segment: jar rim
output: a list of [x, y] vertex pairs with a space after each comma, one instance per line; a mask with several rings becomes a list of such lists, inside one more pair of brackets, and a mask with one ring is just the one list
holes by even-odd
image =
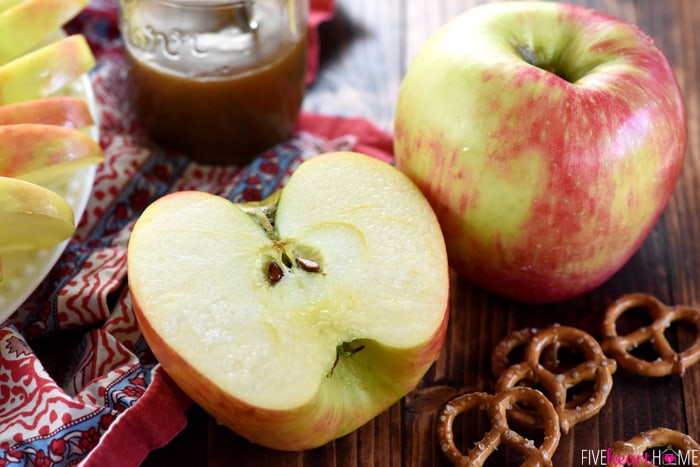
[[249, 5], [255, 2], [253, 0], [158, 0], [162, 3], [178, 7], [201, 8], [211, 8], [230, 7], [234, 6], [237, 7]]

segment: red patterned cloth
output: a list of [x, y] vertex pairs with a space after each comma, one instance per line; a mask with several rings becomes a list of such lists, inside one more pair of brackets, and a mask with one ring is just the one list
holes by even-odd
[[[98, 105], [101, 144], [105, 153], [105, 162], [98, 167], [91, 198], [75, 235], [54, 268], [40, 286], [9, 320], [0, 326], [0, 466], [138, 465], [150, 451], [169, 442], [186, 424], [185, 409], [192, 403], [161, 370], [140, 333], [132, 310], [126, 278], [126, 249], [132, 226], [144, 208], [160, 196], [172, 191], [193, 189], [211, 192], [237, 202], [262, 199], [283, 185], [292, 171], [304, 160], [324, 151], [357, 150], [390, 161], [392, 157], [391, 137], [364, 120], [303, 114], [296, 135], [289, 141], [272, 148], [244, 167], [213, 167], [194, 164], [186, 155], [160, 150], [145, 139], [131, 113], [126, 96], [122, 43], [116, 27], [116, 6], [112, 0], [93, 0], [87, 11], [69, 25], [69, 32], [82, 32], [91, 44], [99, 62], [91, 77]], [[333, 1], [311, 1], [312, 32], [308, 79], [314, 78], [318, 62], [318, 38], [314, 27], [333, 16]]]

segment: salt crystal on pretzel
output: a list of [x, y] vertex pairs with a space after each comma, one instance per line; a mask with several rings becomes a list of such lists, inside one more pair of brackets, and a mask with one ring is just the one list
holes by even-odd
[[[535, 332], [527, 343], [523, 362], [511, 366], [504, 371], [496, 382], [496, 392], [502, 391], [518, 386], [523, 380], [540, 385], [549, 398], [558, 414], [562, 433], [566, 434], [576, 424], [597, 414], [605, 404], [612, 389], [612, 375], [617, 368], [614, 360], [606, 358], [599, 344], [591, 335], [574, 327], [556, 325]], [[570, 369], [554, 369], [551, 364], [545, 366], [541, 361], [544, 350], [556, 344], [557, 350], [564, 347], [578, 351], [586, 360]], [[534, 428], [540, 425], [537, 414], [519, 409], [513, 411], [511, 418], [524, 426]], [[586, 381], [593, 382], [593, 391], [583, 397], [568, 399], [568, 390]]]
[[[519, 452], [526, 459], [521, 466], [532, 467], [552, 467], [552, 457], [558, 446], [561, 435], [558, 416], [551, 403], [540, 391], [526, 387], [517, 387], [493, 395], [481, 392], [463, 394], [445, 404], [438, 417], [437, 432], [439, 445], [449, 461], [455, 465], [477, 467], [483, 466], [487, 459], [499, 446], [504, 445]], [[478, 408], [486, 411], [491, 423], [491, 428], [480, 441], [474, 443], [474, 447], [465, 454], [455, 445], [453, 426], [455, 418], [460, 414], [472, 408]], [[536, 446], [533, 440], [523, 437], [508, 426], [508, 414], [518, 403], [536, 409], [544, 423], [544, 435], [541, 446]]]
[[[619, 365], [628, 370], [644, 376], [658, 377], [672, 374], [682, 376], [687, 368], [700, 360], [700, 309], [688, 306], [668, 307], [651, 295], [640, 293], [635, 293], [622, 296], [607, 308], [602, 329], [603, 335], [602, 346], [606, 354], [615, 359]], [[695, 329], [695, 338], [693, 344], [683, 352], [676, 352], [666, 338], [664, 332], [674, 321], [681, 321], [692, 325]], [[652, 323], [623, 336], [617, 335], [617, 321], [625, 312], [635, 308], [646, 309], [653, 319]], [[635, 357], [629, 352], [644, 343], [650, 343], [659, 356], [655, 361], [649, 361]]]

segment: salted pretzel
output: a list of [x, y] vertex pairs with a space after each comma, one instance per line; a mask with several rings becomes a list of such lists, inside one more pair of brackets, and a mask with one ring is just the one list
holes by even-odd
[[[602, 330], [603, 334], [602, 346], [606, 354], [615, 359], [623, 368], [644, 376], [657, 377], [669, 375], [683, 375], [688, 367], [700, 360], [700, 309], [688, 306], [668, 307], [651, 295], [640, 293], [633, 293], [621, 297], [608, 307], [606, 311]], [[695, 327], [695, 339], [692, 345], [682, 352], [676, 352], [665, 337], [664, 332], [674, 321], [682, 321]], [[646, 309], [654, 322], [623, 336], [618, 335], [616, 325], [617, 321], [624, 312], [636, 308]], [[636, 357], [629, 352], [635, 348], [646, 343], [650, 343], [660, 358], [653, 361], [644, 360]]]
[[[521, 466], [532, 467], [552, 467], [552, 457], [558, 446], [561, 435], [557, 413], [551, 403], [540, 391], [527, 387], [517, 387], [493, 395], [482, 392], [467, 393], [453, 399], [443, 406], [438, 418], [437, 432], [439, 444], [446, 457], [455, 465], [475, 467], [480, 467], [499, 446], [504, 445], [519, 452], [526, 459]], [[453, 431], [453, 422], [458, 415], [472, 408], [484, 409], [490, 419], [491, 429], [465, 454], [456, 446]], [[536, 446], [534, 441], [523, 436], [510, 428], [508, 424], [509, 412], [517, 405], [524, 405], [537, 411], [543, 422], [544, 435], [541, 446]]]
[[[495, 388], [496, 392], [504, 391], [517, 386], [523, 382], [539, 385], [552, 403], [557, 412], [562, 433], [567, 434], [574, 425], [597, 414], [605, 404], [612, 389], [613, 382], [612, 375], [617, 368], [614, 360], [606, 358], [598, 342], [589, 334], [579, 329], [566, 326], [555, 325], [535, 332], [525, 347], [523, 362], [508, 367], [498, 378]], [[576, 352], [585, 360], [569, 368], [565, 367], [557, 368], [553, 364], [546, 365], [541, 362], [543, 353], [553, 345], [558, 352], [562, 347]], [[541, 420], [539, 416], [531, 411], [515, 408], [510, 418], [524, 426], [534, 428], [540, 426]], [[568, 390], [586, 382], [592, 383], [592, 390], [574, 397], [568, 397]]]
[[[613, 459], [625, 460], [626, 459], [637, 463], [633, 465], [644, 465], [650, 467], [654, 467], [649, 456], [644, 453], [654, 448], [660, 448], [669, 449], [672, 457], [677, 452], [687, 453], [700, 451], [700, 444], [689, 436], [680, 432], [666, 428], [656, 428], [642, 433], [627, 441], [616, 441], [612, 447], [612, 453]], [[675, 462], [671, 464], [675, 459], [670, 459], [667, 461], [662, 458], [664, 465], [676, 465]], [[644, 459], [643, 464], [640, 459]]]

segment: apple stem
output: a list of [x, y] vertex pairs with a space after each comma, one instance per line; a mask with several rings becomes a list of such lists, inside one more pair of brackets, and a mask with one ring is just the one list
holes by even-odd
[[332, 377], [335, 369], [336, 368], [341, 356], [349, 357], [357, 353], [365, 348], [363, 344], [353, 348], [352, 343], [344, 342], [336, 347], [336, 357], [327, 377]]

